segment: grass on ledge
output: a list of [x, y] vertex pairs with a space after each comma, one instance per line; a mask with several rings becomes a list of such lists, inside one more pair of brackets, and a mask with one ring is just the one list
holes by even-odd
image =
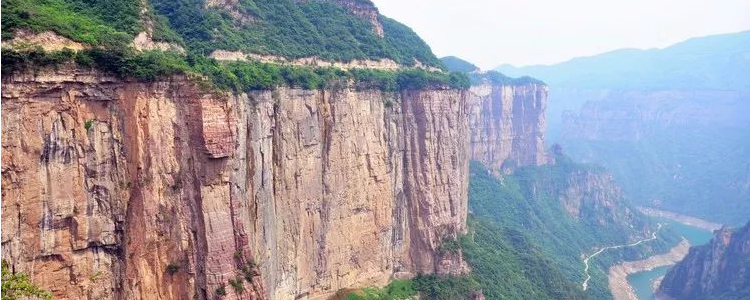
[[2, 75], [7, 76], [27, 68], [36, 69], [48, 67], [56, 67], [66, 63], [74, 63], [80, 67], [95, 68], [115, 75], [119, 77], [141, 80], [155, 80], [162, 77], [175, 74], [190, 74], [208, 78], [213, 87], [223, 91], [246, 92], [257, 90], [269, 90], [282, 86], [287, 86], [306, 89], [340, 89], [348, 87], [349, 82], [353, 81], [356, 89], [376, 89], [386, 91], [413, 90], [432, 88], [468, 89], [470, 83], [468, 77], [462, 73], [453, 73], [433, 72], [420, 69], [405, 69], [397, 71], [388, 71], [369, 69], [346, 70], [329, 67], [325, 68], [274, 64], [255, 62], [236, 62], [222, 63], [204, 56], [190, 54], [186, 56], [175, 52], [152, 51], [138, 52], [131, 48], [119, 49], [106, 49], [96, 48], [75, 52], [67, 49], [55, 52], [46, 52], [40, 48], [17, 50], [2, 48]]

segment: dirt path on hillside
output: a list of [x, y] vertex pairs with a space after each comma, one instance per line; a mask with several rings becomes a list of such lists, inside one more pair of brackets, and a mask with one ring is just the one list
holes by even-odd
[[594, 258], [600, 254], [608, 250], [632, 247], [642, 244], [642, 243], [651, 241], [657, 239], [657, 233], [662, 229], [663, 224], [659, 223], [657, 230], [653, 232], [651, 238], [643, 239], [633, 243], [606, 247], [599, 250], [593, 254], [587, 257], [583, 261], [585, 267], [584, 271], [586, 275], [586, 278], [582, 284], [582, 288], [585, 292], [588, 287], [588, 282], [590, 281], [591, 277], [589, 270], [590, 267], [589, 264], [590, 259]]
[[627, 280], [627, 276], [635, 273], [653, 270], [657, 268], [674, 265], [681, 260], [687, 255], [690, 245], [688, 241], [684, 238], [679, 244], [666, 253], [652, 256], [643, 260], [635, 261], [628, 261], [610, 267], [609, 272], [609, 286], [613, 296], [614, 300], [639, 300], [633, 288]]

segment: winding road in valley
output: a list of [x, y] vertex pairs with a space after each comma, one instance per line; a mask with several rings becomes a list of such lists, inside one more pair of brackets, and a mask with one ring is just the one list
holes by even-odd
[[651, 237], [646, 239], [640, 240], [636, 242], [630, 244], [626, 244], [606, 247], [599, 250], [591, 255], [587, 257], [583, 260], [584, 266], [585, 266], [584, 271], [586, 275], [586, 278], [582, 284], [582, 288], [585, 292], [588, 288], [588, 284], [591, 278], [589, 271], [590, 266], [589, 265], [589, 261], [593, 258], [607, 250], [617, 249], [622, 248], [633, 247], [641, 244], [645, 242], [653, 241], [653, 240], [657, 239], [657, 235], [663, 225], [662, 223], [659, 223], [656, 231], [653, 232]]

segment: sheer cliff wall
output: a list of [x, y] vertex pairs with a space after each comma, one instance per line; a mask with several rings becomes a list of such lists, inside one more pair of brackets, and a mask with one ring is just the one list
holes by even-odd
[[213, 93], [180, 76], [149, 83], [124, 81], [86, 70], [58, 69], [5, 77], [2, 86], [2, 237], [3, 257], [14, 270], [29, 273], [33, 281], [52, 291], [60, 299], [168, 299], [213, 298], [225, 291], [224, 299], [272, 299], [325, 298], [341, 288], [384, 284], [393, 277], [407, 277], [422, 273], [461, 273], [469, 271], [460, 255], [440, 250], [440, 244], [466, 231], [468, 163], [468, 136], [466, 91], [439, 89], [388, 93], [371, 90], [314, 91], [284, 88], [239, 95]]
[[384, 285], [393, 278], [408, 278], [420, 273], [465, 273], [469, 270], [460, 253], [441, 250], [441, 244], [466, 232], [468, 163], [473, 158], [495, 168], [544, 164], [544, 110], [546, 86], [478, 86], [466, 91], [436, 88], [393, 93], [376, 90], [307, 90], [287, 88], [236, 95], [212, 91], [187, 78], [176, 76], [153, 82], [127, 81], [89, 70], [65, 68], [22, 73], [2, 78], [2, 256], [14, 270], [30, 274], [32, 280], [62, 299], [212, 299], [225, 292], [224, 299], [323, 299], [346, 287]]
[[481, 84], [470, 88], [469, 98], [470, 158], [482, 163], [495, 174], [508, 173], [518, 166], [536, 166], [545, 164], [547, 160], [544, 143], [545, 125], [545, 110], [548, 91], [547, 86], [538, 84], [510, 85]]

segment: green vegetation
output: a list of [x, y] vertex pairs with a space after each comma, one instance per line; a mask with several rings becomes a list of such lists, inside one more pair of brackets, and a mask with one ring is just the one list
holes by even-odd
[[415, 278], [413, 284], [414, 289], [418, 291], [421, 297], [425, 299], [436, 300], [460, 300], [467, 299], [469, 295], [480, 290], [480, 286], [471, 275], [463, 276], [433, 275], [420, 275]]
[[459, 254], [461, 251], [461, 245], [459, 241], [455, 239], [444, 239], [439, 247], [438, 251], [442, 253], [451, 254]]
[[518, 230], [504, 227], [488, 218], [471, 218], [469, 222], [470, 232], [458, 241], [451, 240], [444, 244], [457, 251], [461, 249], [472, 269], [472, 273], [465, 276], [442, 276], [436, 275], [418, 276], [412, 280], [395, 281], [383, 289], [369, 288], [351, 291], [343, 291], [346, 300], [409, 299], [418, 294], [421, 299], [440, 300], [452, 300], [467, 299], [468, 295], [482, 290], [487, 299], [512, 300], [539, 299], [590, 299], [575, 283], [567, 278], [556, 263], [551, 260], [524, 234]]
[[215, 293], [220, 296], [224, 296], [227, 295], [226, 288], [226, 286], [222, 284], [222, 285], [215, 290]]
[[460, 300], [467, 299], [467, 296], [480, 290], [479, 286], [472, 276], [425, 275], [420, 275], [411, 280], [394, 280], [387, 286], [383, 288], [367, 288], [352, 290], [341, 290], [335, 299], [358, 300], [384, 300], [417, 299], [415, 298], [434, 300]]
[[[562, 156], [557, 156], [557, 164], [538, 167], [526, 167], [518, 169], [514, 174], [498, 179], [485, 170], [480, 163], [471, 163], [471, 178], [469, 184], [469, 205], [474, 217], [480, 220], [489, 220], [495, 222], [503, 228], [524, 232], [532, 243], [538, 246], [543, 256], [551, 259], [560, 269], [565, 278], [576, 283], [582, 282], [584, 277], [580, 255], [590, 253], [594, 247], [625, 243], [632, 237], [641, 237], [643, 228], [655, 228], [655, 226], [628, 206], [617, 194], [609, 194], [613, 203], [611, 207], [602, 207], [591, 205], [581, 205], [578, 219], [570, 216], [560, 202], [560, 198], [564, 191], [579, 178], [585, 178], [585, 174], [596, 176], [605, 176], [599, 167], [577, 164]], [[587, 293], [597, 299], [606, 299], [611, 297], [606, 282], [606, 271], [608, 266], [622, 259], [631, 260], [639, 259], [651, 254], [665, 252], [679, 241], [677, 237], [667, 229], [661, 231], [658, 240], [618, 251], [609, 251], [597, 257], [593, 262], [591, 273], [593, 278]], [[468, 248], [464, 246], [469, 262], [473, 259]], [[484, 262], [471, 267], [479, 269], [483, 268]], [[608, 188], [604, 187], [600, 192], [608, 194]]]
[[494, 85], [519, 85], [538, 84], [542, 85], [546, 84], [542, 81], [531, 77], [526, 76], [517, 78], [512, 78], [505, 75], [499, 72], [495, 71], [489, 71], [485, 73], [473, 73], [469, 75], [472, 85], [480, 84], [484, 82], [487, 82]]
[[341, 299], [352, 300], [391, 300], [412, 299], [418, 293], [414, 289], [412, 280], [394, 280], [387, 286], [381, 289], [379, 288], [366, 288], [354, 290], [343, 290], [338, 293], [338, 295]]
[[241, 277], [236, 277], [238, 278], [230, 279], [228, 281], [231, 287], [232, 286], [235, 291], [235, 292], [240, 293], [244, 291], [244, 289], [243, 278]]
[[457, 57], [453, 56], [448, 56], [440, 59], [449, 71], [456, 72], [464, 72], [469, 73], [479, 71], [479, 68], [475, 65], [469, 62]]
[[206, 9], [202, 0], [151, 0], [156, 12], [166, 17], [171, 25], [181, 36], [190, 50], [196, 53], [208, 54], [217, 49], [297, 58], [316, 56], [327, 60], [348, 61], [355, 59], [391, 59], [402, 64], [411, 66], [415, 64], [415, 59], [426, 65], [438, 67], [442, 66], [440, 62], [432, 53], [428, 45], [408, 27], [386, 17], [379, 17], [386, 35], [382, 38], [374, 34], [373, 25], [366, 20], [356, 16], [342, 7], [332, 3], [311, 1], [298, 3], [291, 0], [268, 0], [264, 1], [248, 0], [239, 1], [234, 8], [243, 16], [238, 19], [223, 9], [215, 8]]
[[527, 236], [520, 231], [502, 226], [487, 218], [470, 218], [469, 223], [471, 233], [463, 237], [461, 241], [464, 254], [472, 269], [472, 276], [476, 281], [483, 291], [487, 299], [588, 299], [579, 286], [564, 275], [557, 264], [548, 258], [546, 253], [542, 252]]
[[259, 275], [256, 269], [258, 267], [252, 259], [247, 259], [245, 263], [243, 264], [242, 265], [240, 269], [245, 280], [249, 282], [252, 282], [253, 277], [257, 276]]
[[456, 73], [431, 72], [421, 69], [406, 69], [398, 71], [386, 71], [367, 69], [358, 69], [347, 71], [335, 68], [319, 68], [251, 62], [239, 62], [221, 63], [203, 56], [189, 55], [185, 57], [175, 52], [148, 51], [138, 52], [131, 49], [120, 50], [116, 49], [107, 50], [96, 48], [75, 52], [69, 50], [47, 53], [40, 48], [19, 51], [3, 48], [2, 53], [4, 60], [2, 66], [3, 76], [28, 68], [40, 68], [57, 66], [66, 63], [75, 63], [83, 67], [91, 67], [103, 70], [123, 78], [132, 78], [144, 80], [154, 80], [161, 77], [176, 74], [186, 74], [198, 77], [206, 76], [212, 85], [221, 90], [240, 92], [258, 90], [269, 90], [283, 85], [308, 89], [339, 89], [347, 87], [350, 81], [354, 82], [355, 87], [391, 91], [418, 89], [433, 87], [450, 87], [456, 89], [467, 89], [470, 81], [464, 74]]
[[[411, 29], [391, 19], [379, 17], [385, 32], [384, 38], [377, 36], [370, 22], [333, 3], [323, 2], [298, 2], [290, 0], [257, 1], [249, 0], [239, 1], [233, 9], [237, 9], [241, 17], [222, 8], [205, 8], [203, 0], [154, 0], [146, 13], [141, 15], [141, 0], [3, 0], [4, 15], [2, 21], [3, 39], [11, 38], [16, 30], [24, 28], [37, 32], [49, 30], [92, 47], [77, 53], [69, 50], [47, 53], [39, 49], [3, 50], [2, 74], [7, 75], [22, 69], [54, 67], [74, 62], [79, 66], [101, 69], [123, 78], [151, 80], [174, 74], [187, 74], [197, 78], [205, 78], [210, 85], [221, 90], [236, 92], [273, 89], [281, 85], [310, 89], [341, 89], [353, 82], [355, 88], [394, 91], [432, 87], [468, 88], [471, 80], [464, 74], [426, 71], [422, 69], [407, 69], [399, 71], [359, 70], [344, 71], [339, 69], [267, 64], [258, 62], [242, 62], [220, 63], [205, 56], [215, 49], [240, 50], [250, 53], [277, 55], [290, 58], [317, 57], [329, 60], [346, 61], [357, 59], [390, 59], [411, 67], [418, 61], [427, 66], [442, 67], [429, 48]], [[180, 43], [184, 40], [188, 54], [154, 51], [137, 52], [129, 46], [135, 35], [145, 29], [143, 25], [148, 19], [154, 26], [154, 39]], [[372, 4], [363, 0], [361, 4]]]
[[3, 260], [1, 264], [2, 278], [2, 286], [1, 290], [2, 296], [2, 300], [14, 300], [31, 298], [42, 299], [52, 299], [52, 294], [42, 289], [35, 285], [29, 280], [28, 275], [11, 271], [6, 261]]
[[[18, 29], [27, 29], [34, 32], [53, 31], [74, 41], [93, 46], [114, 47], [122, 47], [130, 43], [137, 33], [144, 30], [141, 20], [140, 9], [140, 0], [3, 0], [2, 35], [3, 40], [12, 38]], [[144, 17], [150, 19], [154, 26], [154, 39], [173, 42], [180, 42], [180, 37], [171, 30], [163, 17], [147, 13]]]
[[94, 124], [94, 120], [86, 120], [84, 124], [84, 128], [88, 131], [93, 125]]

